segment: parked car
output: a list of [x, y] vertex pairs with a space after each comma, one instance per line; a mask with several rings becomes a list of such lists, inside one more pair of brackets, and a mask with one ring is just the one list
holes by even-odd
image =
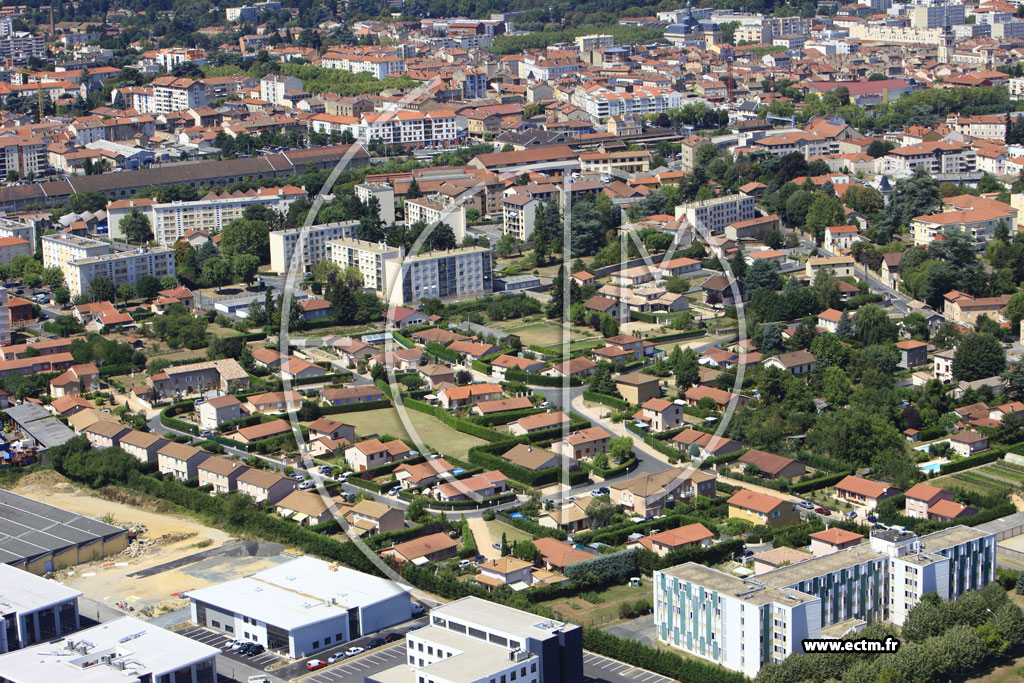
[[395, 486], [389, 490], [388, 495], [395, 496], [401, 491], [401, 487], [399, 486]]
[[345, 653], [349, 657], [358, 655], [365, 651], [364, 647], [354, 646], [347, 649]]
[[347, 481], [348, 476], [348, 472], [342, 472], [335, 476], [336, 481], [343, 482]]
[[337, 662], [345, 658], [346, 656], [344, 652], [338, 652], [328, 657], [327, 663], [332, 664]]
[[304, 481], [306, 479], [305, 475], [301, 474], [294, 474], [290, 476], [294, 480], [300, 482]]
[[[412, 602], [412, 614], [422, 614], [425, 610], [424, 606], [420, 603]], [[500, 542], [498, 545], [500, 549]]]
[[831, 515], [831, 511], [823, 507], [816, 507], [815, 512], [821, 515], [825, 516], [829, 516]]
[[402, 635], [398, 633], [388, 633], [384, 639], [386, 643], [390, 643], [398, 641], [403, 639]]
[[878, 521], [877, 517], [874, 515], [869, 515], [866, 517], [866, 521], [872, 523], [877, 523]]
[[302, 482], [298, 488], [301, 490], [307, 490], [315, 487], [315, 482], [311, 480], [307, 480]]
[[854, 511], [848, 511], [846, 514], [846, 518], [849, 520], [855, 519], [857, 515], [858, 514]]
[[310, 671], [314, 671], [322, 668], [326, 666], [328, 662], [318, 659], [313, 659], [306, 663], [306, 668]]
[[265, 650], [265, 647], [261, 644], [257, 643], [253, 643], [252, 645], [245, 654], [248, 656], [254, 656], [262, 654]]
[[597, 491], [599, 491], [601, 495], [609, 495], [611, 490], [607, 487], [603, 486], [597, 489]]
[[812, 502], [806, 501], [800, 501], [799, 506], [800, 507], [806, 509], [813, 510], [814, 506]]
[[492, 544], [492, 547], [500, 550], [502, 546], [500, 542], [497, 542]]
[[383, 638], [379, 637], [371, 640], [367, 646], [367, 649], [374, 649], [383, 646], [386, 642]]
[[590, 495], [594, 497], [597, 497], [603, 495], [602, 491], [599, 489], [593, 489], [595, 490], [591, 490]]

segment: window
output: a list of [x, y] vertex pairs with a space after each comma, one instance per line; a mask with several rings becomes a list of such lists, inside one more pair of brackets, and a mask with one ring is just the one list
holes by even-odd
[[[313, 642], [313, 647], [314, 649], [318, 649], [320, 646], [320, 641], [318, 640]], [[249, 635], [247, 634], [246, 634], [247, 636]]]

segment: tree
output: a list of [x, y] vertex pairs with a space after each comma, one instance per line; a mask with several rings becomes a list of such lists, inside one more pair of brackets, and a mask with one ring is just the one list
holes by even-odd
[[41, 281], [44, 286], [52, 288], [64, 283], [64, 275], [62, 271], [59, 267], [54, 266], [54, 267], [45, 268], [41, 274]]
[[131, 212], [121, 220], [120, 227], [127, 242], [134, 242], [141, 245], [147, 242], [153, 238], [153, 233], [151, 224], [149, 218], [138, 210], [137, 208], [133, 208]]
[[1003, 372], [1006, 362], [1004, 349], [998, 340], [989, 334], [977, 333], [971, 333], [962, 337], [955, 351], [952, 366], [953, 374], [958, 380], [970, 382], [995, 376]]
[[108, 301], [113, 302], [116, 298], [116, 290], [115, 286], [110, 278], [105, 276], [96, 276], [90, 281], [89, 292], [89, 298], [94, 302]]
[[253, 254], [241, 253], [236, 253], [231, 260], [231, 268], [234, 274], [235, 279], [248, 285], [254, 280], [260, 266], [260, 258]]
[[773, 323], [769, 323], [764, 325], [761, 331], [761, 340], [759, 346], [759, 350], [764, 354], [769, 354], [776, 351], [780, 351], [785, 349], [785, 344], [781, 332], [777, 326]]
[[226, 259], [214, 258], [209, 260], [204, 264], [201, 279], [205, 286], [219, 288], [231, 283], [232, 279], [231, 270], [231, 266]]
[[563, 263], [559, 268], [553, 281], [550, 293], [550, 301], [548, 304], [546, 312], [548, 318], [557, 319], [563, 319], [569, 302], [565, 302], [565, 284], [566, 278], [565, 267]]
[[848, 375], [839, 367], [831, 366], [826, 369], [823, 382], [823, 394], [832, 407], [838, 407], [846, 404], [853, 391], [853, 388]]
[[[230, 260], [234, 255], [239, 253], [252, 254], [258, 257], [261, 263], [269, 262], [269, 226], [264, 222], [240, 218], [230, 221], [222, 230], [220, 242], [220, 251], [224, 258]], [[203, 266], [205, 270], [205, 262]]]
[[1013, 294], [1007, 304], [1005, 311], [1006, 316], [1009, 322], [1010, 329], [1014, 331], [1019, 331], [1021, 319], [1024, 319], [1024, 289]]
[[887, 155], [889, 151], [895, 147], [893, 143], [877, 139], [869, 144], [865, 151], [870, 157], [877, 158]]
[[611, 364], [605, 361], [598, 361], [589, 382], [589, 389], [594, 392], [615, 397], [620, 397], [617, 387], [612, 377], [612, 368]]
[[843, 225], [846, 219], [843, 204], [839, 199], [823, 192], [816, 192], [813, 200], [807, 210], [806, 216], [805, 229], [812, 234], [819, 245], [823, 243], [826, 227]]
[[885, 311], [877, 306], [870, 304], [858, 309], [854, 315], [853, 321], [858, 337], [865, 346], [893, 342], [898, 338], [898, 329], [896, 323], [890, 319]]
[[619, 328], [618, 324], [613, 317], [607, 314], [601, 314], [600, 321], [600, 330], [603, 337], [608, 338], [616, 336], [619, 334]]
[[598, 528], [606, 526], [610, 523], [617, 511], [617, 507], [610, 502], [599, 498], [594, 498], [587, 506], [585, 511], [590, 520], [592, 528]]
[[782, 283], [778, 268], [778, 264], [767, 259], [757, 259], [747, 271], [744, 281], [746, 291], [752, 293], [760, 289], [766, 289], [774, 291], [779, 289]]
[[415, 177], [413, 177], [408, 185], [405, 197], [407, 199], [414, 199], [421, 198], [423, 195], [422, 191]]
[[914, 217], [933, 213], [941, 204], [941, 198], [938, 188], [938, 184], [924, 168], [919, 166], [911, 177], [898, 180], [895, 184], [889, 202], [880, 213], [880, 217], [877, 225], [879, 242], [885, 244], [901, 226], [908, 226]]
[[678, 362], [674, 364], [673, 369], [676, 384], [682, 392], [683, 391], [698, 384], [700, 380], [698, 356], [694, 350], [688, 347], [679, 354]]
[[117, 290], [119, 299], [125, 302], [130, 300], [136, 296], [136, 291], [134, 286], [129, 283], [122, 283]]
[[633, 456], [633, 443], [631, 438], [627, 437], [618, 437], [609, 440], [607, 450], [614, 462], [619, 463], [623, 463]]
[[53, 292], [53, 298], [55, 303], [61, 306], [66, 305], [70, 300], [70, 291], [65, 287], [61, 286], [54, 289]]
[[836, 336], [841, 339], [854, 339], [856, 335], [856, 329], [847, 311], [845, 309], [841, 314], [836, 330]]

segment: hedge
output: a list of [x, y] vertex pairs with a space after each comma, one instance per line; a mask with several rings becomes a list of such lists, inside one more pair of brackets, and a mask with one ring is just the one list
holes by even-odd
[[463, 559], [477, 556], [478, 552], [476, 539], [468, 522], [464, 518], [461, 527], [461, 539], [464, 546], [458, 552], [458, 556]]
[[590, 531], [581, 532], [574, 535], [574, 539], [579, 543], [586, 545], [599, 542], [614, 546], [622, 545], [627, 542], [629, 535], [635, 533], [648, 534], [657, 529], [663, 531], [695, 523], [701, 523], [710, 528], [714, 525], [712, 518], [727, 517], [727, 502], [725, 498], [716, 498], [705, 508], [698, 511], [689, 504], [680, 512], [674, 510], [668, 511], [664, 517], [639, 523], [629, 521]]
[[474, 423], [485, 426], [500, 425], [504, 425], [524, 417], [544, 412], [543, 408], [536, 407], [507, 411], [481, 416], [471, 416], [467, 419]]
[[181, 401], [170, 405], [162, 410], [160, 414], [160, 420], [162, 425], [169, 428], [195, 435], [200, 431], [196, 425], [179, 420], [173, 417], [173, 416], [194, 408], [194, 403], [191, 401]]
[[635, 455], [625, 461], [620, 465], [603, 470], [596, 467], [591, 463], [583, 463], [588, 470], [593, 472], [605, 480], [617, 477], [627, 473], [635, 469], [638, 464], [638, 460]]
[[491, 442], [495, 442], [509, 439], [507, 435], [471, 422], [467, 419], [456, 417], [440, 406], [432, 406], [424, 402], [409, 398], [405, 398], [403, 403], [405, 407], [430, 415], [458, 431], [466, 433]]
[[822, 489], [835, 484], [847, 476], [853, 474], [852, 470], [836, 474], [832, 474], [797, 483], [791, 483], [789, 487], [790, 492], [796, 494]]
[[537, 537], [544, 537], [555, 538], [559, 540], [567, 540], [568, 534], [564, 530], [546, 527], [542, 526], [538, 523], [526, 517], [512, 517], [503, 513], [499, 513], [495, 516], [503, 522]]
[[347, 372], [326, 373], [328, 374], [311, 377], [299, 378], [295, 378], [288, 380], [293, 386], [300, 386], [317, 383], [325, 383], [338, 384], [352, 379], [352, 372]]
[[486, 375], [491, 375], [491, 365], [484, 362], [480, 360], [472, 359], [470, 364], [472, 368]]
[[339, 405], [320, 406], [321, 415], [329, 415], [380, 409], [384, 408], [388, 408], [392, 406], [392, 402], [386, 398], [381, 400]]
[[944, 464], [940, 468], [940, 474], [944, 475], [953, 473], [972, 468], [981, 465], [990, 463], [1003, 458], [1010, 447], [996, 448], [984, 453]]
[[619, 410], [624, 410], [630, 407], [629, 403], [623, 399], [595, 392], [588, 389], [583, 392], [583, 398], [586, 400], [597, 402]]
[[411, 348], [415, 345], [413, 341], [409, 338], [398, 332], [399, 331], [392, 330], [392, 335], [393, 339], [406, 348]]
[[516, 492], [508, 491], [479, 500], [457, 501], [442, 501], [423, 496], [419, 496], [407, 490], [403, 490], [398, 494], [401, 498], [411, 501], [420, 500], [426, 510], [451, 510], [474, 509], [499, 505], [516, 499]]
[[[505, 374], [506, 381], [517, 381], [536, 386], [561, 387], [564, 385], [564, 377], [548, 376], [537, 373], [528, 373], [516, 368], [509, 368]], [[585, 383], [580, 379], [576, 377], [569, 377], [569, 386], [581, 386]]]
[[[674, 333], [649, 337], [646, 340], [657, 344], [680, 340], [688, 339], [705, 336], [709, 330], [693, 330], [693, 331]], [[717, 334], [721, 334], [725, 331], [716, 333]]]
[[633, 548], [626, 550], [606, 555], [600, 555], [588, 560], [572, 563], [564, 568], [565, 575], [572, 580], [580, 581], [591, 575], [595, 576], [598, 582], [605, 583], [621, 583], [636, 575], [639, 569], [638, 552]]
[[685, 452], [667, 444], [664, 440], [659, 438], [648, 432], [643, 431], [634, 426], [633, 422], [629, 421], [626, 425], [626, 429], [642, 439], [642, 441], [661, 453], [669, 457], [679, 458], [685, 456]]
[[460, 359], [459, 354], [451, 350], [437, 342], [429, 342], [426, 347], [426, 353], [439, 359], [453, 363], [458, 363]]
[[733, 462], [739, 459], [745, 451], [738, 451], [733, 453], [717, 456], [713, 456], [702, 461], [701, 466], [702, 469], [708, 469], [715, 465], [725, 464]]

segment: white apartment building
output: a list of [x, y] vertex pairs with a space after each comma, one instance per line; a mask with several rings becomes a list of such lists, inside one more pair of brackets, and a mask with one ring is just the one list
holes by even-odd
[[315, 132], [327, 134], [350, 132], [358, 143], [366, 145], [377, 139], [388, 145], [397, 144], [411, 148], [425, 148], [448, 147], [456, 145], [468, 134], [465, 122], [461, 124], [452, 109], [439, 109], [425, 113], [404, 110], [382, 113], [362, 113], [360, 118], [325, 114], [314, 115], [309, 121], [309, 128]]
[[466, 597], [431, 609], [429, 625], [406, 634], [406, 662], [369, 676], [365, 680], [410, 683], [486, 683], [502, 681], [521, 683], [583, 683], [582, 628], [576, 625], [540, 618], [533, 614], [474, 597]]
[[150, 105], [153, 111], [145, 111], [139, 113], [171, 113], [206, 106], [206, 88], [202, 82], [186, 78], [178, 78], [171, 76], [156, 78], [152, 83], [153, 96]]
[[658, 641], [755, 678], [762, 665], [783, 660], [795, 653], [802, 653], [802, 641], [807, 638], [840, 637], [853, 628], [852, 621], [888, 621], [902, 626], [908, 612], [929, 591], [944, 599], [954, 599], [967, 591], [980, 589], [995, 579], [996, 535], [959, 525], [922, 537], [892, 529], [873, 532], [869, 542], [802, 561], [758, 575], [755, 579], [743, 579], [691, 562], [654, 573], [654, 620]]
[[879, 23], [859, 23], [849, 26], [849, 37], [864, 41], [894, 43], [908, 43], [926, 45], [937, 45], [941, 42], [943, 30], [939, 28], [926, 29], [922, 28], [905, 27], [901, 25], [890, 25]]
[[20, 31], [7, 34], [0, 42], [0, 59], [5, 61], [9, 60], [15, 63], [24, 63], [31, 57], [45, 57], [46, 52], [44, 36], [27, 32]]
[[411, 305], [423, 298], [466, 299], [490, 294], [493, 290], [492, 263], [492, 250], [485, 247], [467, 247], [444, 251], [434, 251], [416, 255], [406, 255], [404, 248], [352, 239], [337, 239], [327, 243], [328, 258], [343, 268], [351, 266], [363, 274], [363, 287], [373, 291], [391, 305]]
[[395, 222], [395, 207], [394, 190], [390, 185], [382, 183], [361, 183], [354, 186], [354, 191], [356, 196], [363, 204], [367, 204], [371, 197], [375, 197], [380, 208], [379, 215], [381, 220], [387, 225], [393, 225]]
[[77, 296], [88, 290], [93, 278], [99, 276], [109, 277], [115, 286], [126, 283], [134, 285], [141, 276], [148, 275], [158, 278], [175, 274], [174, 250], [165, 246], [156, 248], [142, 248], [134, 251], [113, 253], [70, 261], [65, 264], [65, 279], [72, 296]]
[[10, 294], [8, 288], [0, 288], [0, 346], [7, 346], [12, 343], [11, 330], [12, 325], [9, 304], [9, 298]]
[[756, 214], [754, 197], [740, 194], [735, 194], [701, 201], [691, 202], [675, 207], [675, 218], [685, 217], [688, 223], [702, 235], [715, 235], [724, 233], [725, 226], [736, 222], [754, 218]]
[[632, 92], [619, 92], [603, 86], [592, 86], [588, 87], [578, 86], [570, 98], [570, 103], [584, 110], [597, 123], [611, 116], [631, 114], [638, 115], [662, 113], [671, 108], [679, 108], [682, 103], [682, 95], [674, 90], [654, 87], [635, 87]]
[[47, 141], [40, 137], [29, 135], [0, 135], [0, 175], [5, 176], [9, 173], [13, 172], [24, 178], [31, 174], [37, 175], [50, 168]]
[[902, 147], [891, 150], [886, 156], [882, 157], [879, 172], [892, 176], [900, 177], [912, 175], [916, 168], [922, 167], [931, 174], [953, 174], [974, 171], [976, 167], [976, 152], [969, 144], [943, 141], [937, 141]]
[[575, 42], [578, 49], [581, 53], [614, 46], [614, 37], [609, 34], [591, 34], [593, 35], [580, 36], [576, 37]]
[[299, 261], [295, 266], [297, 273], [309, 273], [319, 263], [328, 258], [326, 247], [328, 241], [352, 237], [358, 220], [310, 226], [309, 228], [298, 228], [271, 232], [269, 244], [271, 271], [280, 274], [286, 274], [292, 270], [295, 250], [300, 249]]
[[933, 4], [914, 6], [910, 16], [912, 27], [920, 29], [932, 29], [958, 25], [966, 23], [965, 5], [952, 3], [950, 4]]
[[431, 198], [424, 197], [405, 200], [405, 223], [410, 226], [417, 222], [422, 222], [430, 226], [439, 223], [451, 226], [457, 244], [461, 244], [466, 234], [466, 227], [465, 206], [460, 204], [445, 204], [436, 197]]
[[59, 233], [51, 235], [44, 235], [41, 239], [44, 268], [57, 267], [63, 271], [66, 278], [68, 273], [67, 266], [68, 262], [109, 254], [112, 250], [108, 243], [93, 239], [67, 234]]
[[226, 224], [243, 216], [245, 210], [251, 205], [264, 205], [281, 214], [286, 214], [293, 201], [307, 196], [306, 191], [293, 185], [227, 193], [210, 193], [200, 200], [160, 203], [151, 198], [128, 199], [112, 201], [107, 205], [109, 233], [113, 239], [123, 239], [124, 235], [120, 225], [121, 221], [134, 210], [138, 210], [148, 218], [153, 229], [154, 239], [161, 244], [172, 245], [191, 231], [202, 230], [212, 234], [220, 232]]
[[270, 74], [260, 80], [260, 99], [270, 102], [277, 106], [283, 106], [285, 101], [285, 93], [303, 90], [303, 81], [296, 77]]
[[532, 235], [537, 208], [541, 204], [540, 200], [526, 193], [505, 195], [502, 200], [503, 224], [503, 234], [511, 234], [521, 241], [528, 241]]
[[0, 238], [15, 237], [26, 241], [33, 245], [33, 252], [37, 241], [37, 233], [34, 223], [24, 223], [4, 218], [0, 218]]
[[390, 75], [407, 71], [405, 59], [397, 56], [385, 56], [355, 55], [332, 53], [326, 53], [321, 60], [321, 67], [343, 70], [353, 73], [369, 73], [378, 79], [382, 79]]

